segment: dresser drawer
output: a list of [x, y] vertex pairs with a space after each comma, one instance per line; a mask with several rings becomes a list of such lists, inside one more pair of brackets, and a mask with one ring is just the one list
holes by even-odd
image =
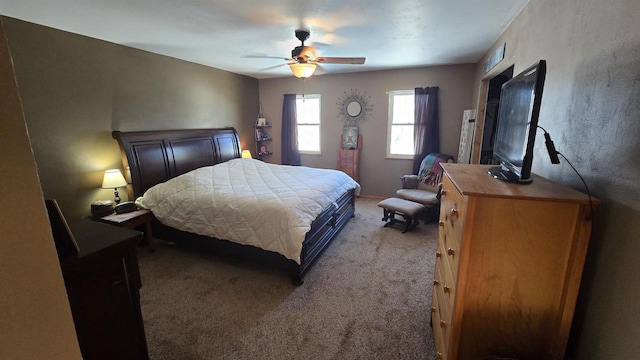
[[436, 292], [434, 290], [432, 298], [432, 306], [431, 310], [432, 318], [431, 318], [434, 337], [436, 349], [436, 359], [441, 360], [447, 359], [447, 349], [445, 337], [444, 330], [446, 329], [441, 326], [440, 307], [437, 298]]
[[459, 250], [463, 231], [466, 214], [466, 199], [455, 187], [449, 178], [445, 176], [443, 180], [443, 185], [441, 197], [440, 223], [448, 235], [448, 239], [456, 243], [451, 245]]
[[441, 220], [448, 222], [451, 227], [455, 228], [457, 224], [463, 224], [464, 222], [466, 202], [463, 196], [453, 184], [449, 178], [445, 176], [443, 179], [443, 185], [441, 195]]
[[339, 166], [342, 168], [353, 168], [354, 164], [354, 163], [353, 159], [345, 159], [341, 161], [340, 160]]
[[[438, 287], [442, 295], [440, 300], [440, 304], [445, 307], [446, 312], [441, 314], [444, 320], [450, 320], [453, 308], [454, 308], [454, 303], [456, 291], [456, 278], [447, 257], [446, 253], [443, 248], [441, 243], [439, 240], [436, 262], [434, 279], [434, 287]], [[435, 283], [436, 279], [438, 282], [437, 286]]]
[[440, 318], [446, 321], [450, 319], [450, 316], [452, 307], [452, 303], [449, 302], [449, 296], [445, 292], [445, 285], [448, 290], [448, 285], [446, 285], [446, 280], [444, 279], [443, 270], [443, 264], [439, 258], [436, 262], [433, 285], [433, 293], [436, 294], [440, 308]]
[[[461, 232], [456, 231], [446, 224], [443, 224], [440, 229], [439, 234], [439, 244], [442, 255], [447, 261], [446, 261], [449, 266], [453, 280], [457, 279], [459, 265], [461, 244]], [[462, 228], [462, 225], [457, 227]]]
[[341, 161], [353, 163], [355, 155], [355, 152], [350, 150], [340, 150], [339, 155], [341, 159]]

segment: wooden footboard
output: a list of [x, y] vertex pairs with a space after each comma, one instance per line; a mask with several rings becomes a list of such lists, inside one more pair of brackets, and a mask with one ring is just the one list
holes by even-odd
[[256, 263], [281, 270], [290, 274], [295, 285], [301, 285], [304, 281], [304, 276], [321, 254], [335, 238], [355, 212], [355, 197], [354, 190], [350, 190], [339, 198], [336, 202], [337, 206], [332, 205], [324, 211], [312, 224], [311, 230], [307, 234], [303, 243], [300, 265], [280, 254], [255, 247], [186, 232], [164, 225], [155, 219], [152, 223], [154, 237], [174, 243], [181, 243], [193, 248], [229, 258], [237, 258], [248, 263]]
[[332, 206], [324, 211], [312, 224], [311, 230], [307, 234], [303, 246], [301, 256], [301, 262], [299, 274], [301, 280], [308, 269], [331, 241], [344, 226], [349, 219], [354, 215], [355, 209], [355, 201], [354, 190], [350, 190], [336, 201], [337, 207]]

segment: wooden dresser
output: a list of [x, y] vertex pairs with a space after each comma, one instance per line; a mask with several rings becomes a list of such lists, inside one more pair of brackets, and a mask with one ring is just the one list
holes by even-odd
[[351, 177], [356, 181], [359, 181], [359, 161], [360, 149], [347, 150], [339, 149], [338, 152], [338, 170], [342, 171]]
[[[337, 155], [337, 169], [345, 173], [354, 179], [356, 182], [359, 181], [359, 166], [360, 160], [359, 160], [362, 143], [362, 135], [358, 135], [358, 148], [354, 149], [339, 149]], [[342, 135], [340, 139], [340, 144], [344, 143]]]
[[[591, 230], [591, 209], [588, 195], [538, 176], [528, 185], [513, 184], [494, 179], [486, 173], [490, 165], [442, 164], [444, 169], [440, 225], [432, 301], [431, 316], [438, 359], [479, 359], [492, 356], [528, 359], [563, 359], [570, 329]], [[593, 198], [594, 207], [600, 202]]]

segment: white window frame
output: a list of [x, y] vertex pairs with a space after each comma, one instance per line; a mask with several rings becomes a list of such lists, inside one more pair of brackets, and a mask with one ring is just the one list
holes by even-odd
[[[296, 101], [306, 99], [304, 100], [311, 99], [319, 99], [318, 120], [318, 124], [299, 124], [296, 120], [296, 124], [297, 130], [301, 126], [318, 126], [318, 134], [319, 138], [318, 141], [319, 147], [318, 151], [305, 151], [299, 150], [300, 154], [313, 155], [321, 155], [322, 145], [321, 137], [322, 133], [322, 100], [320, 94], [306, 94], [302, 95], [296, 95]], [[296, 118], [298, 118], [297, 107], [296, 108]]]
[[414, 90], [395, 90], [387, 92], [389, 96], [389, 105], [387, 133], [386, 156], [387, 159], [413, 159], [414, 154], [407, 155], [401, 154], [390, 154], [392, 126], [396, 125], [403, 125], [405, 126], [411, 124], [412, 127], [414, 123], [393, 123], [393, 118], [394, 96], [399, 95], [413, 95], [415, 94]]

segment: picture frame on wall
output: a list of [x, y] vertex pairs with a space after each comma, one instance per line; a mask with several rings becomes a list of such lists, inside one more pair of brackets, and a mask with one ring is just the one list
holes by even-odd
[[343, 139], [342, 150], [346, 150], [358, 149], [358, 126], [343, 126]]

